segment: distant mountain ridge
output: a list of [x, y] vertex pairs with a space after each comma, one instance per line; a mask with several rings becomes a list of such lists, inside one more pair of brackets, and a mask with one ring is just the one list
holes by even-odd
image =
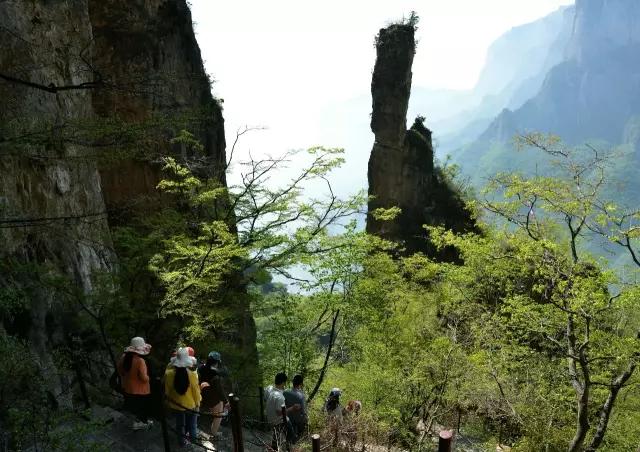
[[[637, 160], [640, 123], [640, 61], [637, 57], [640, 51], [640, 3], [636, 0], [578, 0], [572, 13], [570, 36], [565, 45], [561, 61], [549, 69], [536, 93], [519, 107], [509, 109], [508, 105], [474, 141], [452, 153], [454, 160], [461, 164], [463, 172], [471, 176], [474, 183], [480, 183], [481, 176], [504, 170], [531, 168], [536, 162], [514, 153], [510, 142], [514, 135], [531, 131], [558, 134], [567, 144], [580, 145], [588, 141], [603, 147], [625, 147], [627, 164], [635, 164]], [[629, 184], [627, 190], [639, 188]]]
[[[474, 89], [467, 91], [435, 91], [417, 87], [413, 95], [415, 99], [412, 105], [416, 114], [426, 114], [440, 147], [440, 154], [450, 152], [478, 136], [504, 108], [516, 109], [538, 92], [548, 71], [554, 66], [563, 61], [565, 50], [569, 42], [575, 12], [573, 6], [559, 8], [554, 12], [536, 21], [512, 28], [495, 41], [488, 50], [485, 64]], [[443, 104], [448, 104], [448, 109], [444, 111], [439, 107]]]

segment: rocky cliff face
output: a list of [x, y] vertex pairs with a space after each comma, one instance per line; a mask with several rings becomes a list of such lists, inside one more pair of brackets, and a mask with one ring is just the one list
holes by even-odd
[[[224, 185], [225, 140], [222, 110], [212, 97], [192, 27], [190, 12], [184, 0], [72, 0], [38, 1], [8, 0], [0, 3], [0, 99], [0, 264], [0, 289], [17, 286], [29, 291], [30, 305], [26, 315], [14, 316], [0, 311], [1, 330], [27, 337], [51, 376], [52, 391], [66, 384], [65, 377], [58, 375], [51, 359], [53, 349], [69, 340], [69, 333], [78, 334], [71, 326], [77, 306], [72, 306], [60, 292], [34, 282], [24, 275], [36, 265], [43, 276], [64, 280], [89, 295], [97, 278], [111, 273], [117, 263], [110, 232], [114, 224], [127, 224], [127, 215], [112, 215], [130, 209], [155, 209], [155, 187], [159, 178], [158, 164], [139, 155], [109, 164], [97, 163], [96, 153], [118, 151], [118, 144], [105, 147], [88, 139], [74, 126], [109, 122], [156, 122], [145, 144], [153, 148], [177, 132], [165, 118], [179, 117], [204, 145], [203, 175], [216, 177]], [[248, 366], [256, 366], [255, 329], [246, 304], [237, 300], [232, 308], [236, 312], [238, 336], [229, 339], [247, 358]], [[176, 149], [152, 149], [163, 154]]]
[[[0, 122], [3, 126], [3, 145], [0, 151], [0, 261], [5, 265], [0, 274], [0, 289], [16, 283], [27, 291], [30, 305], [25, 313], [16, 318], [3, 313], [4, 327], [11, 333], [20, 334], [28, 338], [56, 394], [69, 382], [57, 374], [51, 350], [67, 342], [65, 322], [73, 309], [59, 293], [29, 278], [25, 272], [37, 265], [43, 276], [62, 276], [87, 293], [92, 290], [93, 275], [110, 271], [115, 264], [99, 172], [95, 162], [85, 157], [90, 151], [82, 144], [58, 141], [53, 130], [77, 118], [91, 118], [94, 114], [91, 104], [91, 91], [82, 89], [51, 92], [17, 83], [0, 83]], [[86, 81], [78, 57], [91, 42], [91, 29], [85, 1], [55, 2], [35, 2], [13, 1], [0, 4], [0, 23], [2, 47], [0, 54], [0, 68], [2, 73], [47, 87], [77, 85]], [[23, 135], [22, 130], [38, 129], [41, 125], [53, 131], [41, 140], [18, 140], [22, 145], [11, 145], [11, 138]]]
[[640, 3], [633, 0], [577, 0], [575, 7], [575, 16], [573, 24], [572, 37], [566, 52], [567, 59], [574, 59], [580, 64], [597, 63], [603, 55], [611, 52], [620, 53], [627, 51], [633, 52], [635, 47], [640, 45]]
[[[411, 88], [411, 69], [415, 50], [414, 27], [408, 24], [396, 24], [380, 30], [376, 43], [377, 55], [371, 86], [373, 110], [371, 120], [371, 128], [375, 135], [375, 140], [368, 165], [369, 195], [373, 197], [368, 207], [370, 213], [367, 219], [367, 232], [398, 242], [402, 245], [406, 253], [421, 251], [433, 256], [437, 254], [429, 242], [423, 225], [440, 225], [459, 231], [473, 229], [473, 222], [464, 208], [464, 204], [434, 167], [434, 158], [431, 133], [423, 124], [424, 118], [418, 117], [410, 129], [406, 130], [406, 118]], [[379, 221], [370, 214], [378, 208], [400, 207], [401, 214], [393, 221]]]
[[[640, 46], [640, 3], [632, 0], [577, 0], [570, 25], [570, 37], [565, 48], [563, 60], [548, 71], [542, 85], [535, 95], [519, 108], [512, 110], [504, 110], [476, 140], [453, 155], [464, 171], [479, 185], [487, 175], [506, 170], [534, 171], [540, 163], [529, 153], [513, 152], [511, 142], [514, 135], [532, 131], [556, 134], [568, 144], [578, 146], [588, 142], [604, 149], [626, 143], [636, 145], [629, 137], [629, 131], [633, 129], [640, 110], [640, 61], [637, 57]], [[638, 184], [635, 179], [628, 182], [625, 196], [634, 196]], [[623, 166], [634, 165], [638, 155], [623, 157], [630, 159]]]
[[[88, 0], [88, 8], [95, 48], [94, 67], [114, 85], [124, 89], [100, 89], [95, 91], [91, 101], [95, 110], [101, 116], [116, 116], [125, 120], [147, 120], [151, 117], [186, 117], [188, 130], [193, 131], [204, 146], [204, 153], [208, 159], [207, 176], [216, 176], [224, 185], [225, 181], [224, 167], [225, 149], [224, 124], [221, 109], [211, 96], [209, 81], [204, 70], [199, 48], [193, 32], [190, 11], [184, 1], [152, 0], [132, 2], [127, 5], [127, 14], [122, 13], [122, 0]], [[130, 161], [116, 166], [104, 166], [101, 172], [106, 202], [109, 207], [120, 207], [143, 194], [153, 195], [159, 177], [149, 165], [140, 165]]]

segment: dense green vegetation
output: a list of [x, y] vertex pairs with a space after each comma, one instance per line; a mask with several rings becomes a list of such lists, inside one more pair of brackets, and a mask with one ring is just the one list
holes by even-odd
[[[640, 443], [635, 389], [640, 327], [639, 289], [635, 281], [640, 265], [636, 249], [638, 213], [610, 200], [611, 171], [616, 169], [615, 154], [566, 147], [556, 138], [533, 134], [519, 139], [525, 152], [539, 152], [547, 161], [548, 175], [499, 174], [493, 177], [481, 200], [470, 200], [470, 208], [479, 217], [481, 233], [458, 236], [441, 228], [429, 228], [433, 245], [457, 250], [458, 259], [444, 264], [422, 254], [402, 256], [394, 245], [360, 231], [355, 220], [367, 202], [363, 193], [341, 200], [331, 191], [330, 172], [342, 163], [341, 150], [322, 148], [240, 163], [240, 183], [226, 188], [214, 179], [194, 175], [190, 158], [166, 158], [159, 190], [166, 201], [156, 213], [143, 215], [117, 229], [112, 239], [121, 262], [115, 277], [105, 275], [89, 296], [48, 275], [45, 268], [6, 267], [20, 280], [32, 277], [34, 290], [44, 287], [65, 293], [70, 307], [80, 312], [76, 341], [54, 358], [58, 368], [72, 371], [98, 349], [112, 350], [127, 338], [131, 329], [152, 331], [170, 347], [182, 342], [204, 347], [223, 346], [225, 337], [242, 332], [233, 321], [234, 300], [249, 300], [256, 323], [260, 369], [247, 369], [238, 353], [227, 358], [234, 371], [251, 373], [259, 384], [268, 384], [276, 371], [305, 374], [314, 428], [322, 428], [319, 412], [322, 400], [332, 386], [342, 387], [345, 398], [363, 401], [359, 431], [370, 443], [393, 444], [414, 450], [431, 448], [429, 432], [439, 428], [460, 426], [462, 434], [491, 450], [498, 443], [513, 445], [514, 450], [628, 450]], [[11, 360], [19, 365], [1, 370], [19, 378], [2, 377], [2, 406], [30, 408], [2, 411], [2, 422], [29, 442], [40, 437], [54, 445], [56, 428], [50, 423], [52, 406], [32, 360]], [[9, 286], [2, 288], [2, 319], [19, 319], [29, 295]], [[612, 272], [605, 259], [593, 254], [605, 241], [626, 251], [630, 265], [627, 272]], [[9, 331], [0, 344], [3, 356], [30, 356], [23, 343]], [[173, 140], [188, 150], [184, 155], [197, 156], [199, 143], [185, 130]], [[375, 212], [378, 217], [392, 222], [397, 209]], [[292, 158], [306, 162], [295, 172], [285, 169]], [[309, 197], [310, 186], [316, 194], [324, 189], [325, 197]], [[29, 422], [16, 414], [30, 412]], [[450, 167], [442, 175], [456, 174]]]
[[621, 274], [612, 272], [604, 259], [589, 252], [607, 240], [628, 252], [628, 262], [638, 264], [635, 251], [637, 211], [626, 210], [607, 198], [616, 156], [593, 150], [568, 149], [556, 138], [534, 134], [518, 139], [523, 146], [540, 153], [552, 170], [547, 175], [529, 177], [514, 173], [497, 174], [490, 182], [484, 199], [473, 204], [485, 220], [482, 234], [455, 235], [436, 227], [429, 232], [437, 246], [455, 246], [461, 258], [459, 263], [438, 263], [421, 254], [394, 259], [389, 252], [390, 245], [352, 230], [332, 240], [346, 240], [337, 255], [317, 259], [309, 268], [322, 268], [310, 294], [275, 292], [266, 295], [267, 304], [258, 309], [262, 363], [269, 374], [279, 368], [321, 375], [329, 362], [321, 394], [333, 386], [343, 387], [346, 397], [362, 399], [372, 441], [395, 442], [408, 447], [431, 447], [420, 431], [437, 425], [456, 426], [460, 421], [463, 432], [485, 441], [488, 450], [500, 442], [513, 445], [516, 450], [626, 450], [637, 445], [635, 388], [639, 330], [638, 293], [634, 270]]

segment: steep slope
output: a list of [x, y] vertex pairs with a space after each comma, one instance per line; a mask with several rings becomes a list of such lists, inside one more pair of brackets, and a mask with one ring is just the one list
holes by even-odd
[[[66, 375], [60, 375], [51, 359], [54, 350], [76, 337], [95, 337], [91, 319], [78, 320], [83, 312], [72, 298], [44, 282], [51, 280], [60, 281], [89, 300], [94, 293], [96, 281], [112, 274], [118, 263], [110, 237], [114, 226], [126, 226], [136, 214], [155, 211], [160, 206], [155, 187], [160, 177], [158, 157], [182, 150], [166, 143], [182, 128], [190, 129], [205, 147], [198, 174], [216, 178], [225, 185], [224, 165], [225, 159], [224, 122], [219, 104], [213, 99], [193, 30], [188, 6], [184, 0], [72, 0], [61, 2], [26, 2], [15, 0], [0, 3], [0, 98], [0, 243], [0, 294], [27, 292], [30, 306], [16, 307], [15, 312], [0, 311], [0, 335], [5, 331], [28, 339], [34, 351], [41, 357], [43, 372], [50, 372], [51, 393], [56, 394], [69, 382]], [[245, 298], [237, 297], [229, 307], [236, 335], [217, 338], [244, 359], [242, 367], [256, 370], [255, 328]], [[160, 355], [169, 352], [177, 334], [154, 338], [155, 328], [129, 333], [149, 335]], [[36, 282], [33, 277], [34, 267], [47, 278]], [[150, 296], [161, 297], [160, 290]]]
[[[477, 138], [486, 128], [497, 114], [505, 108], [513, 109], [518, 108], [538, 92], [548, 71], [563, 60], [564, 52], [571, 35], [574, 11], [573, 7], [564, 7], [536, 21], [513, 28], [495, 41], [488, 50], [485, 64], [474, 89], [466, 93], [466, 101], [452, 103], [458, 110], [445, 119], [433, 122], [434, 129], [439, 131], [436, 136], [442, 152], [446, 153]], [[414, 105], [418, 108], [429, 100], [418, 97], [414, 100]]]
[[[633, 140], [633, 135], [640, 107], [640, 63], [636, 57], [640, 48], [640, 3], [629, 0], [577, 0], [571, 38], [566, 47], [564, 61], [549, 70], [542, 86], [536, 95], [519, 108], [512, 110], [504, 110], [478, 139], [455, 155], [456, 160], [462, 164], [463, 171], [474, 176], [476, 183], [481, 176], [505, 169], [531, 169], [537, 162], [512, 152], [510, 141], [515, 134], [530, 131], [539, 131], [557, 134], [570, 144], [579, 145], [587, 141], [597, 143], [603, 147], [625, 144]], [[630, 153], [626, 158], [636, 160]]]
[[[406, 130], [406, 117], [411, 90], [412, 64], [415, 51], [414, 26], [406, 24], [396, 24], [380, 30], [376, 42], [377, 56], [371, 84], [372, 102], [371, 129], [376, 136], [368, 166], [369, 195], [373, 198], [369, 202], [366, 228], [368, 232], [399, 243], [406, 254], [421, 251], [433, 256], [449, 258], [454, 256], [440, 255], [430, 243], [423, 225], [442, 225], [457, 232], [474, 228], [473, 221], [465, 210], [463, 202], [435, 169], [431, 133], [423, 124], [424, 118], [418, 117], [410, 129]], [[383, 221], [375, 218], [375, 209], [386, 208], [397, 207], [402, 211], [393, 221]]]

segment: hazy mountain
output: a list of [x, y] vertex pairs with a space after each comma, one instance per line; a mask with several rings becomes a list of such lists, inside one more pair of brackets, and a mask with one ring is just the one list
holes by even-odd
[[[625, 162], [619, 162], [622, 169], [636, 164], [640, 124], [640, 60], [637, 56], [640, 49], [640, 3], [636, 0], [577, 0], [573, 14], [570, 39], [566, 43], [562, 60], [548, 71], [537, 93], [519, 107], [503, 110], [477, 139], [454, 154], [455, 160], [461, 163], [464, 172], [471, 175], [477, 183], [483, 175], [506, 169], [525, 169], [534, 167], [536, 162], [531, 156], [513, 152], [511, 142], [515, 134], [530, 131], [538, 131], [558, 134], [566, 143], [578, 145], [588, 141], [603, 147], [619, 146], [626, 151]], [[635, 183], [628, 187], [625, 195], [638, 188]]]
[[[485, 65], [475, 87], [470, 90], [443, 90], [413, 85], [408, 118], [423, 114], [427, 119], [426, 124], [433, 132], [436, 152], [440, 157], [478, 138], [504, 108], [517, 108], [538, 92], [548, 70], [563, 60], [563, 56], [570, 39], [574, 12], [573, 7], [563, 7], [542, 19], [511, 29], [494, 42], [488, 51]], [[340, 191], [347, 192], [367, 186], [365, 161], [369, 158], [373, 136], [370, 131], [371, 95], [365, 94], [337, 105], [328, 106], [325, 113], [318, 122], [325, 144], [345, 147], [347, 151], [347, 162], [340, 172], [335, 187]]]
[[[574, 7], [564, 7], [543, 18], [528, 24], [512, 28], [493, 43], [489, 49], [484, 67], [473, 90], [459, 92], [441, 91], [437, 96], [429, 90], [415, 89], [413, 107], [415, 111], [427, 115], [429, 122], [440, 145], [440, 153], [446, 153], [478, 137], [497, 115], [505, 108], [516, 109], [538, 92], [549, 69], [562, 61], [565, 49], [571, 36], [571, 26], [574, 14]], [[432, 96], [437, 99], [447, 96], [446, 101], [435, 103]], [[447, 108], [439, 108], [440, 104], [446, 104]]]

